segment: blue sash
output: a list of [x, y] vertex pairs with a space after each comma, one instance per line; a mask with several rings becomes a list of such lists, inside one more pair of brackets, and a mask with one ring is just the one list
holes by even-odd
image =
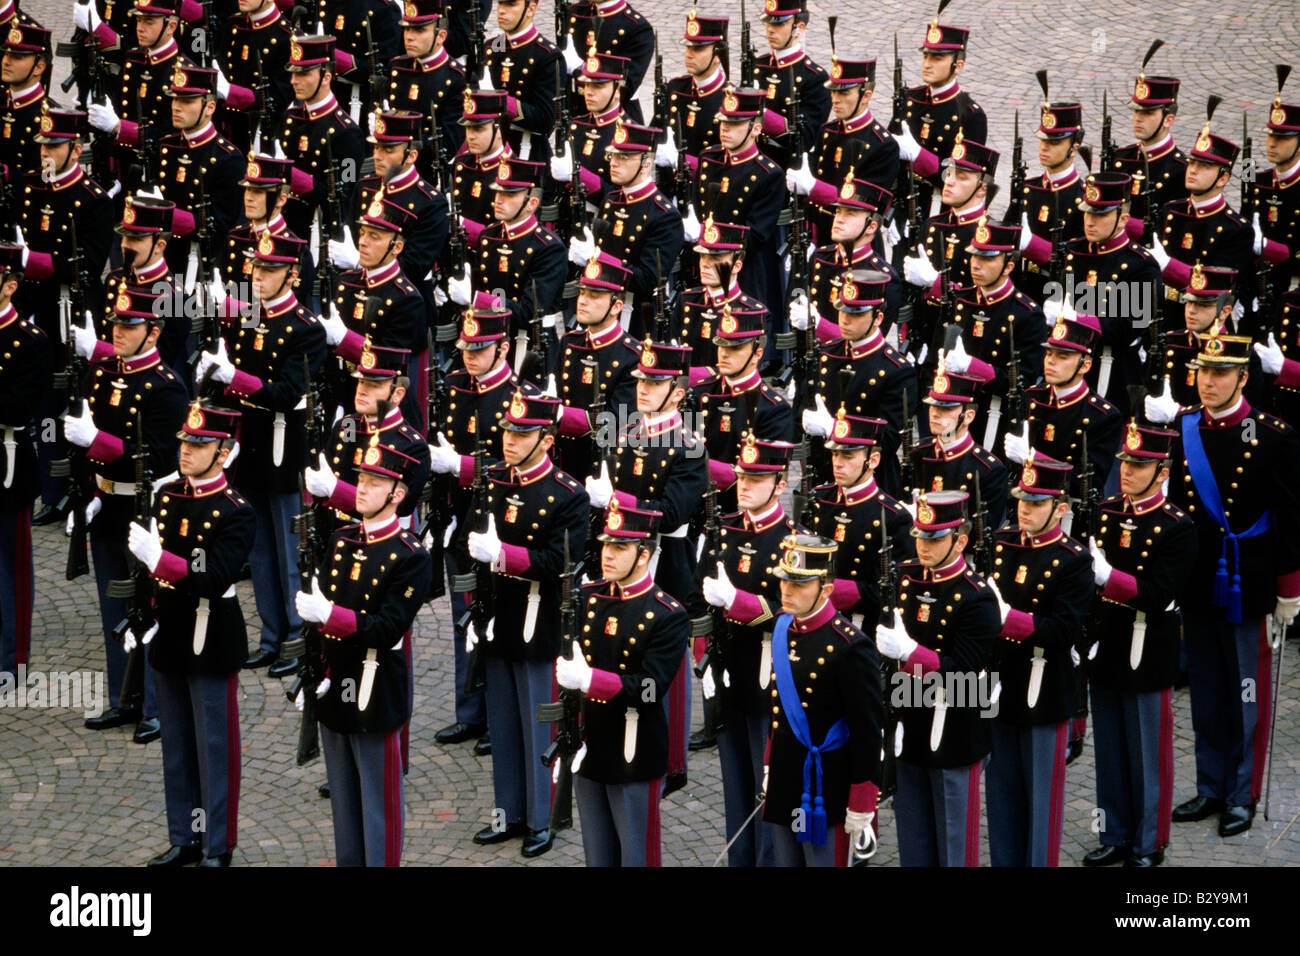
[[[1261, 535], [1272, 527], [1271, 509], [1266, 509], [1251, 528], [1239, 534], [1231, 532], [1223, 507], [1220, 493], [1204, 448], [1200, 432], [1201, 413], [1182, 415], [1181, 430], [1185, 459], [1192, 482], [1209, 516], [1224, 529], [1224, 536], [1215, 576], [1212, 602], [1215, 607], [1225, 607], [1228, 622], [1241, 623], [1242, 617], [1241, 580], [1239, 570], [1239, 541]], [[1231, 553], [1231, 582], [1229, 585], [1229, 549]]]
[[[848, 724], [842, 719], [830, 727], [821, 746], [813, 746], [808, 719], [798, 695], [790, 665], [787, 634], [792, 618], [791, 614], [780, 614], [773, 632], [773, 663], [780, 702], [795, 738], [808, 752], [804, 760], [801, 808], [804, 820], [811, 822], [796, 833], [796, 840], [819, 846], [826, 844], [827, 826], [822, 789], [823, 783], [822, 754], [841, 748], [849, 739]], [[815, 789], [812, 784], [815, 769]]]

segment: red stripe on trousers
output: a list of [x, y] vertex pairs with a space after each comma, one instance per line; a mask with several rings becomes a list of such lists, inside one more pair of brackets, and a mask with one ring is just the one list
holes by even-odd
[[833, 865], [837, 867], [847, 867], [850, 850], [850, 845], [843, 825], [838, 825], [831, 828], [831, 836], [833, 836], [835, 847]]
[[683, 654], [678, 673], [670, 686], [669, 743], [669, 772], [684, 772], [686, 768], [684, 762], [684, 741], [687, 730], [684, 726], [686, 699], [683, 695], [689, 694], [690, 690], [687, 663], [689, 656], [689, 652]]
[[1271, 698], [1272, 688], [1272, 674], [1269, 617], [1265, 616], [1260, 621], [1259, 651], [1256, 678], [1258, 693], [1257, 717], [1254, 730], [1251, 795], [1252, 803], [1257, 802], [1261, 796], [1268, 742], [1268, 733], [1273, 703]]
[[979, 849], [980, 839], [979, 835], [980, 817], [980, 781], [982, 762], [977, 762], [970, 767], [968, 782], [965, 867], [979, 867]]
[[661, 857], [660, 810], [659, 806], [663, 783], [662, 777], [649, 782], [648, 801], [648, 815], [646, 827], [646, 849], [645, 866], [650, 867], [661, 867]]
[[31, 603], [33, 562], [31, 538], [31, 522], [32, 514], [29, 509], [22, 509], [15, 522], [14, 565], [15, 606], [16, 612], [15, 630], [16, 650], [16, 665], [23, 665], [30, 662], [31, 621], [33, 612]]
[[[410, 722], [408, 718], [400, 727], [400, 742], [403, 773], [409, 768], [409, 742]], [[403, 648], [409, 674], [413, 673], [412, 629], [408, 629], [404, 635]], [[408, 705], [413, 707], [413, 689], [408, 692]], [[408, 688], [413, 688], [413, 683], [408, 683]]]
[[385, 738], [384, 786], [385, 822], [385, 866], [400, 866], [402, 840], [402, 826], [400, 798], [401, 766], [399, 735], [395, 732], [389, 732]]
[[1168, 688], [1161, 693], [1161, 711], [1158, 767], [1159, 767], [1158, 791], [1157, 848], [1162, 848], [1168, 844], [1170, 837], [1174, 774], [1172, 688]]
[[228, 783], [227, 802], [227, 851], [237, 845], [237, 830], [238, 806], [241, 784], [242, 761], [238, 706], [238, 671], [228, 676], [227, 701], [227, 751], [228, 755], [227, 778]]
[[1046, 865], [1050, 867], [1059, 867], [1059, 856], [1063, 825], [1063, 791], [1065, 775], [1065, 761], [1068, 742], [1068, 722], [1064, 722], [1057, 727], [1053, 759], [1052, 780], [1049, 797], [1048, 842]]

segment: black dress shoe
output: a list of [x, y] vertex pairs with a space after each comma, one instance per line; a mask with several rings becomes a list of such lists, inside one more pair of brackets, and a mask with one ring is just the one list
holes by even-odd
[[685, 771], [668, 773], [665, 779], [662, 791], [661, 798], [665, 798], [672, 793], [685, 787], [687, 783], [687, 774]]
[[489, 756], [492, 752], [492, 745], [490, 735], [486, 734], [478, 739], [473, 748], [474, 755], [479, 756]]
[[1067, 765], [1079, 757], [1082, 753], [1084, 745], [1084, 738], [1073, 738], [1068, 742], [1066, 761]]
[[260, 651], [248, 657], [243, 664], [243, 668], [248, 669], [256, 669], [269, 666], [279, 658], [277, 652], [269, 650]]
[[297, 657], [293, 659], [278, 660], [269, 667], [268, 676], [274, 678], [280, 678], [294, 674], [299, 670], [300, 661]]
[[318, 794], [321, 799], [328, 799], [330, 796], [330, 787], [327, 781], [318, 786]]
[[1123, 864], [1127, 867], [1153, 867], [1160, 866], [1164, 860], [1164, 854], [1162, 850], [1157, 850], [1151, 854], [1141, 855], [1135, 854], [1130, 856]]
[[1181, 804], [1172, 811], [1172, 821], [1177, 822], [1191, 822], [1203, 820], [1214, 814], [1224, 811], [1226, 805], [1223, 799], [1198, 796]]
[[438, 731], [435, 735], [435, 741], [441, 744], [449, 744], [462, 742], [469, 739], [482, 736], [486, 731], [486, 726], [482, 724], [471, 724], [458, 722]]
[[506, 841], [515, 837], [526, 836], [529, 832], [524, 822], [520, 821], [515, 823], [507, 825], [504, 829], [498, 830], [491, 826], [484, 828], [474, 835], [471, 841], [478, 845], [490, 845]]
[[1218, 829], [1220, 837], [1229, 837], [1245, 832], [1251, 828], [1255, 811], [1254, 806], [1229, 806], [1224, 809], [1220, 817]]
[[138, 722], [140, 718], [140, 711], [127, 708], [111, 708], [100, 715], [86, 719], [83, 725], [88, 729], [99, 731]]
[[1128, 859], [1131, 855], [1131, 848], [1127, 846], [1112, 846], [1102, 845], [1090, 852], [1083, 858], [1082, 863], [1085, 867], [1100, 867], [1112, 865]]
[[34, 515], [31, 522], [32, 526], [41, 526], [64, 522], [69, 510], [69, 498], [66, 496], [54, 505], [45, 505]]
[[716, 734], [702, 730], [691, 735], [688, 742], [688, 748], [690, 752], [695, 752], [711, 748], [715, 746], [717, 742]]
[[142, 719], [136, 726], [132, 739], [135, 744], [147, 744], [160, 738], [161, 734], [159, 717]]
[[544, 828], [540, 830], [530, 831], [524, 838], [521, 852], [523, 857], [530, 858], [538, 856], [548, 851], [553, 845], [554, 837], [549, 829]]
[[166, 868], [183, 866], [199, 862], [204, 858], [201, 848], [196, 846], [171, 846], [167, 851], [151, 859], [146, 865], [150, 867], [161, 867]]
[[229, 867], [231, 864], [231, 852], [227, 851], [215, 857], [206, 857], [198, 863], [198, 867]]

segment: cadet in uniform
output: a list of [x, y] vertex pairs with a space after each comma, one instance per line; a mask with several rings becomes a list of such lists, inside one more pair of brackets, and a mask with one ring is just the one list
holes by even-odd
[[[241, 109], [227, 100], [220, 112], [220, 122], [229, 139], [241, 153], [250, 153], [258, 128], [273, 129], [279, 118], [294, 100], [287, 69], [292, 28], [274, 0], [244, 0], [239, 6], [241, 10], [228, 17], [220, 62], [223, 72], [232, 84], [255, 90], [264, 83], [265, 97], [251, 109]], [[270, 149], [271, 143], [260, 142], [260, 149]]]
[[[1179, 436], [1169, 497], [1190, 515], [1198, 535], [1197, 557], [1186, 593], [1184, 623], [1188, 659], [1197, 768], [1197, 795], [1173, 810], [1174, 822], [1196, 821], [1220, 813], [1218, 834], [1231, 837], [1250, 828], [1262, 783], [1271, 712], [1271, 629], [1265, 615], [1271, 614], [1274, 628], [1293, 622], [1300, 607], [1300, 506], [1293, 477], [1300, 466], [1300, 441], [1291, 425], [1252, 408], [1242, 393], [1251, 343], [1249, 337], [1210, 334], [1195, 361], [1200, 406], [1178, 410], [1171, 399], [1147, 399], [1147, 415], [1158, 424], [1174, 420]], [[1255, 696], [1241, 693], [1247, 680], [1256, 688]]]
[[534, 23], [539, 0], [497, 0], [497, 21], [500, 31], [489, 39], [482, 53], [483, 76], [469, 78], [472, 85], [489, 87], [507, 93], [505, 114], [514, 119], [506, 137], [513, 152], [521, 159], [546, 165], [550, 157], [548, 138], [554, 126], [556, 62], [561, 57], [553, 43], [542, 36]]
[[1172, 130], [1178, 109], [1177, 98], [1181, 81], [1169, 76], [1145, 76], [1145, 66], [1156, 47], [1152, 47], [1134, 84], [1134, 90], [1128, 106], [1132, 113], [1132, 129], [1137, 142], [1116, 148], [1112, 171], [1130, 176], [1131, 217], [1125, 227], [1131, 239], [1135, 241], [1145, 238], [1147, 220], [1160, 223], [1160, 207], [1186, 196], [1185, 174], [1187, 158], [1174, 142]]
[[1044, 169], [1040, 176], [1026, 179], [1021, 197], [1022, 209], [1020, 225], [1025, 233], [1018, 238], [1023, 242], [1036, 237], [1044, 249], [1042, 261], [1031, 259], [1027, 254], [1020, 286], [1033, 301], [1040, 302], [1046, 297], [1044, 286], [1060, 277], [1047, 275], [1042, 267], [1050, 261], [1054, 243], [1065, 243], [1083, 237], [1082, 214], [1079, 207], [1084, 192], [1075, 162], [1079, 145], [1083, 142], [1082, 107], [1079, 103], [1044, 101], [1037, 131], [1039, 161]]
[[644, 16], [624, 0], [599, 0], [599, 2], [583, 2], [570, 5], [570, 20], [563, 38], [557, 37], [569, 74], [579, 69], [584, 51], [623, 57], [628, 61], [625, 82], [620, 91], [624, 111], [627, 117], [637, 124], [644, 122], [636, 95], [656, 52], [656, 40], [654, 28]]
[[146, 634], [129, 634], [128, 643], [147, 643], [162, 726], [163, 774], [170, 848], [150, 861], [149, 866], [229, 866], [236, 841], [241, 771], [238, 674], [245, 655], [244, 620], [234, 587], [254, 541], [255, 521], [252, 506], [228, 485], [224, 470], [238, 443], [240, 413], [194, 402], [180, 431], [179, 478], [159, 487], [154, 524], [147, 528], [133, 521], [128, 530], [128, 548], [158, 582], [154, 608], [156, 622]]
[[1300, 174], [1300, 111], [1300, 105], [1283, 103], [1281, 85], [1271, 105], [1265, 143], [1267, 160], [1274, 166], [1258, 175], [1254, 187], [1256, 209], [1251, 224], [1255, 235], [1253, 251], [1268, 263], [1267, 276], [1275, 295], [1289, 289], [1297, 274], [1295, 251], [1300, 243], [1300, 194], [1291, 188]]
[[991, 721], [992, 751], [986, 784], [988, 807], [990, 860], [993, 866], [1058, 866], [1063, 825], [1065, 768], [1075, 680], [1071, 654], [1093, 603], [1092, 564], [1087, 549], [1063, 533], [1061, 520], [1067, 512], [1070, 465], [1031, 453], [1011, 494], [1018, 499], [1016, 524], [997, 532], [994, 547], [992, 585], [1000, 602], [1002, 626], [993, 659], [1002, 686], [997, 713]]
[[999, 608], [993, 592], [982, 576], [968, 567], [963, 553], [969, 540], [968, 494], [958, 491], [942, 491], [918, 496], [913, 533], [918, 561], [900, 564], [899, 606], [892, 625], [879, 625], [875, 637], [882, 656], [899, 661], [899, 670], [890, 683], [891, 701], [899, 703], [901, 739], [884, 743], [895, 748], [898, 786], [895, 808], [901, 866], [979, 866], [979, 776], [991, 748], [991, 720], [986, 718], [990, 700], [988, 674], [1000, 625]]
[[729, 624], [721, 624], [722, 613], [713, 621], [713, 628], [726, 627], [727, 634], [713, 634], [714, 645], [723, 652], [712, 660], [704, 678], [706, 698], [720, 697], [722, 723], [718, 738], [728, 842], [728, 866], [771, 865], [764, 829], [747, 826], [762, 783], [768, 733], [773, 644], [772, 622], [779, 613], [780, 589], [772, 575], [778, 561], [782, 542], [800, 529], [785, 515], [779, 499], [786, 486], [786, 474], [793, 446], [787, 441], [758, 440], [750, 430], [735, 458], [734, 471], [739, 511], [720, 517], [720, 552], [701, 564], [703, 597], [711, 606], [721, 608]]
[[417, 168], [425, 181], [446, 183], [441, 165], [456, 154], [465, 139], [459, 123], [466, 82], [463, 68], [451, 58], [446, 48], [448, 23], [443, 14], [444, 0], [413, 0], [405, 4], [401, 23], [405, 55], [392, 57], [389, 64], [389, 105], [393, 110], [419, 113], [428, 121], [425, 145], [417, 161]]
[[[21, 194], [24, 183], [29, 179], [38, 179], [41, 171], [40, 145], [35, 136], [40, 130], [42, 117], [50, 104], [43, 84], [49, 65], [50, 31], [34, 22], [15, 22], [5, 28], [6, 38], [3, 48], [4, 69], [1, 75], [5, 88], [5, 105], [0, 117], [0, 163], [4, 167], [6, 184], [16, 194]], [[18, 210], [5, 210], [10, 216]]]
[[263, 232], [278, 235], [289, 231], [283, 213], [291, 193], [292, 165], [289, 160], [256, 153], [249, 156], [244, 177], [239, 183], [243, 190], [243, 221], [229, 229], [224, 255], [218, 262], [225, 283], [246, 289], [251, 282], [253, 254]]
[[676, 297], [672, 322], [673, 339], [691, 347], [690, 365], [695, 369], [716, 367], [716, 347], [713, 341], [724, 305], [729, 305], [735, 314], [753, 312], [766, 313], [766, 308], [757, 300], [743, 293], [740, 287], [740, 278], [745, 262], [748, 227], [714, 220], [707, 216], [693, 249], [698, 255], [701, 285], [686, 289]]
[[[155, 346], [163, 325], [155, 308], [158, 299], [150, 290], [128, 287], [119, 293], [114, 309], [113, 357], [93, 360], [81, 413], [63, 420], [66, 440], [84, 449], [88, 466], [94, 473], [97, 493], [87, 507], [87, 520], [106, 649], [110, 709], [85, 721], [89, 729], [100, 730], [138, 721], [133, 740], [142, 744], [157, 739], [160, 733], [152, 676], [146, 667], [143, 702], [119, 699], [128, 653], [111, 634], [126, 614], [126, 601], [107, 596], [109, 581], [128, 579], [132, 565], [127, 545], [127, 526], [134, 516], [135, 464], [133, 458], [141, 441], [146, 445], [151, 473], [161, 476], [172, 470], [176, 452], [175, 427], [185, 417], [186, 393], [180, 379], [162, 363]], [[77, 335], [77, 350], [84, 358], [92, 359], [93, 336]]]
[[[803, 43], [810, 17], [805, 0], [766, 0], [761, 17], [770, 50], [755, 57], [753, 75], [738, 78], [742, 86], [752, 85], [763, 90], [766, 101], [763, 116], [763, 152], [782, 169], [788, 169], [797, 158], [793, 156], [796, 122], [800, 128], [805, 151], [816, 139], [817, 133], [831, 109], [832, 97], [826, 92], [827, 71], [812, 60], [804, 48]], [[792, 118], [796, 91], [798, 115]]]
[[1173, 690], [1179, 669], [1181, 625], [1178, 607], [1188, 590], [1197, 551], [1197, 533], [1190, 516], [1167, 500], [1162, 488], [1169, 477], [1174, 432], [1142, 425], [1131, 419], [1119, 454], [1120, 493], [1102, 504], [1099, 537], [1090, 542], [1097, 593], [1091, 632], [1099, 647], [1090, 672], [1096, 760], [1097, 805], [1105, 815], [1105, 826], [1099, 833], [1100, 846], [1083, 857], [1084, 866], [1103, 866], [1122, 861], [1131, 866], [1159, 866], [1169, 837], [1173, 789]]
[[552, 178], [558, 183], [571, 183], [576, 165], [587, 201], [597, 206], [602, 205], [604, 194], [612, 188], [608, 157], [615, 133], [626, 117], [618, 95], [623, 86], [627, 62], [625, 58], [592, 52], [584, 62], [577, 79], [587, 113], [573, 116], [564, 135], [573, 149], [562, 156], [552, 156], [549, 165]]
[[[489, 188], [496, 180], [496, 167], [501, 160], [514, 156], [506, 141], [505, 133], [509, 127], [509, 120], [505, 115], [506, 95], [498, 91], [475, 91], [465, 90], [459, 124], [464, 129], [465, 147], [454, 159], [452, 181], [465, 240], [469, 248], [474, 248], [483, 229], [493, 222], [494, 192]], [[453, 236], [458, 224], [450, 223]]]
[[[1184, 327], [1170, 330], [1164, 335], [1164, 359], [1163, 366], [1164, 386], [1181, 406], [1190, 407], [1198, 403], [1196, 357], [1202, 351], [1202, 342], [1213, 333], [1226, 329], [1234, 311], [1236, 301], [1237, 275], [1235, 270], [1222, 267], [1202, 267], [1198, 265], [1193, 267], [1187, 290], [1179, 296], [1184, 304]], [[1269, 397], [1277, 398], [1276, 392], [1271, 396], [1257, 355], [1252, 351], [1246, 368], [1250, 375], [1242, 393], [1252, 405], [1263, 405]]]
[[773, 866], [845, 866], [850, 849], [872, 828], [877, 806], [884, 705], [879, 689], [880, 660], [872, 641], [837, 613], [831, 600], [837, 545], [832, 539], [796, 533], [781, 541], [781, 559], [772, 573], [780, 579], [781, 609], [772, 634], [771, 728], [763, 789], [767, 798], [762, 814]]
[[588, 866], [660, 866], [660, 792], [674, 752], [665, 708], [687, 649], [688, 618], [681, 604], [653, 583], [650, 565], [661, 526], [662, 513], [622, 505], [612, 499], [607, 506], [602, 534], [601, 579], [582, 587], [581, 642], [574, 640], [572, 659], [556, 659], [556, 680], [561, 688], [580, 691], [584, 695], [582, 720], [585, 742], [575, 759], [574, 791], [581, 817], [584, 856]]
[[551, 666], [561, 649], [560, 577], [567, 545], [570, 556], [583, 555], [591, 506], [580, 483], [555, 467], [548, 454], [554, 442], [558, 399], [515, 391], [502, 424], [503, 461], [489, 469], [488, 504], [487, 525], [486, 532], [470, 531], [467, 542], [470, 558], [488, 564], [495, 573], [493, 635], [480, 649], [486, 656], [485, 699], [492, 750], [494, 807], [504, 814], [504, 826], [487, 826], [473, 837], [476, 844], [494, 844], [518, 835], [523, 837], [522, 855], [528, 859], [549, 851], [555, 836], [548, 828], [551, 805], [551, 778], [540, 757], [551, 740], [551, 727], [535, 718], [539, 705], [552, 701]]
[[429, 590], [432, 562], [413, 534], [400, 527], [396, 512], [407, 492], [406, 477], [416, 466], [415, 460], [383, 445], [368, 448], [359, 468], [357, 506], [362, 522], [337, 531], [330, 540], [327, 586], [313, 578], [310, 591], [298, 591], [294, 600], [302, 620], [321, 629], [328, 686], [318, 689], [317, 713], [329, 784], [337, 866], [399, 866], [404, 834], [404, 793], [399, 733], [411, 712], [406, 659], [400, 647]]
[[686, 73], [667, 81], [669, 137], [656, 148], [656, 165], [678, 171], [682, 163], [693, 177], [699, 158], [706, 148], [720, 144], [718, 129], [714, 121], [723, 98], [727, 77], [723, 65], [727, 60], [727, 38], [728, 18], [697, 17], [694, 4], [688, 14], [683, 38]]
[[332, 80], [335, 97], [348, 99], [351, 118], [359, 123], [360, 117], [373, 114], [380, 105], [373, 100], [375, 92], [371, 82], [372, 75], [382, 77], [388, 75], [388, 61], [397, 47], [399, 20], [404, 8], [382, 0], [319, 0], [311, 5], [317, 7], [320, 25], [336, 38], [335, 45], [339, 54], [346, 58]]
[[924, 402], [928, 407], [930, 437], [918, 442], [914, 454], [918, 488], [927, 492], [958, 490], [966, 492], [974, 499], [978, 487], [981, 503], [986, 510], [989, 530], [995, 530], [1002, 525], [1007, 503], [1008, 478], [1006, 466], [990, 451], [975, 441], [971, 431], [980, 397], [982, 379], [950, 370], [946, 361], [939, 367]]

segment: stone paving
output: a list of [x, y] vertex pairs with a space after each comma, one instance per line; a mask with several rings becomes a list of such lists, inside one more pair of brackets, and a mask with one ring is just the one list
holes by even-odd
[[[1096, 143], [1102, 90], [1109, 90], [1116, 140], [1127, 140], [1126, 98], [1142, 54], [1156, 34], [1168, 40], [1150, 72], [1179, 75], [1184, 81], [1177, 140], [1186, 147], [1202, 123], [1205, 96], [1213, 91], [1226, 97], [1217, 129], [1239, 137], [1242, 109], [1248, 109], [1260, 156], [1263, 117], [1273, 91], [1273, 64], [1300, 49], [1300, 28], [1286, 5], [1271, 1], [1235, 8], [1202, 0], [1165, 5], [1159, 22], [1131, 23], [1133, 4], [1008, 0], [995, 8], [956, 0], [944, 20], [972, 27], [971, 61], [962, 81], [989, 113], [992, 144], [1006, 155], [998, 180], [1007, 184], [1013, 110], [1020, 107], [1030, 166], [1039, 96], [1032, 70], [1049, 64], [1054, 98], [1082, 99], [1090, 138]], [[132, 745], [129, 727], [97, 734], [83, 729], [80, 711], [27, 708], [0, 714], [0, 863], [24, 865], [139, 865], [166, 846], [159, 747]], [[475, 758], [468, 743], [444, 749], [433, 742], [433, 733], [452, 719], [449, 607], [444, 599], [422, 611], [415, 629], [416, 700], [411, 737], [412, 766], [406, 781], [405, 862], [409, 864], [506, 865], [523, 863], [515, 841], [493, 848], [473, 847], [469, 837], [489, 821], [493, 803], [489, 758]], [[303, 769], [293, 765], [298, 717], [277, 683], [260, 670], [240, 676], [243, 781], [236, 865], [331, 865], [333, 845], [328, 805], [315, 792], [325, 773], [321, 761]], [[1222, 841], [1210, 821], [1174, 827], [1167, 865], [1300, 865], [1300, 643], [1288, 646], [1279, 713], [1271, 821], [1259, 817], [1248, 834]], [[63, 581], [66, 540], [57, 529], [35, 529], [37, 588], [32, 669], [103, 671], [103, 652], [92, 579]], [[893, 31], [897, 29], [908, 83], [919, 82], [918, 40], [934, 9], [929, 3], [884, 1], [852, 8], [816, 7], [809, 49], [824, 64], [830, 56], [824, 16], [840, 14], [837, 47], [845, 56], [880, 56], [877, 112], [888, 115]], [[673, 865], [711, 865], [723, 846], [722, 796], [716, 749], [692, 756], [690, 784], [662, 805], [664, 863]], [[1092, 734], [1083, 756], [1068, 769], [1062, 865], [1072, 865], [1096, 843], [1089, 827], [1094, 802]], [[1175, 801], [1194, 793], [1194, 764], [1188, 693], [1175, 694]], [[644, 1], [636, 4], [660, 29], [667, 74], [678, 72], [680, 31], [686, 5]], [[71, 30], [65, 0], [27, 0], [22, 6], [62, 37]], [[567, 830], [534, 866], [574, 865], [583, 862], [578, 833]], [[891, 809], [882, 811], [881, 848], [871, 864], [897, 864]], [[739, 3], [702, 3], [700, 13], [730, 13], [734, 38], [739, 36]], [[256, 619], [250, 584], [238, 586], [253, 638]], [[756, 45], [763, 48], [758, 0], [750, 5]], [[545, 4], [539, 20], [549, 34], [552, 13]]]

